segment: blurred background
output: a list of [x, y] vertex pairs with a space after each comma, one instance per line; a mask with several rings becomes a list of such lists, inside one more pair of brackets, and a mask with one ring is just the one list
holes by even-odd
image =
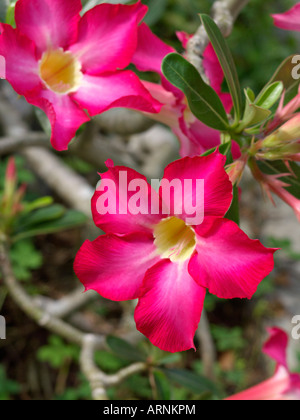
[[[218, 399], [242, 390], [263, 380], [273, 374], [274, 365], [262, 355], [261, 348], [266, 336], [266, 326], [280, 326], [290, 334], [292, 317], [300, 313], [300, 246], [299, 225], [291, 209], [279, 201], [276, 208], [263, 199], [259, 186], [246, 173], [242, 182], [241, 225], [249, 236], [260, 239], [265, 245], [282, 248], [276, 255], [276, 268], [262, 283], [252, 301], [240, 300], [224, 301], [208, 295], [205, 304], [206, 316], [195, 340], [197, 350], [171, 355], [155, 348], [135, 330], [132, 302], [119, 303], [108, 301], [92, 292], [82, 293], [83, 289], [73, 271], [73, 260], [84, 239], [93, 239], [101, 233], [94, 228], [90, 220], [90, 198], [99, 179], [97, 172], [103, 171], [105, 159], [110, 158], [116, 163], [129, 166], [152, 178], [160, 177], [165, 164], [179, 157], [177, 140], [168, 128], [143, 120], [135, 122], [136, 130], [119, 122], [119, 110], [110, 111], [105, 117], [99, 116], [83, 127], [67, 152], [56, 154], [49, 146], [49, 127], [46, 117], [17, 95], [6, 81], [0, 80], [0, 195], [3, 194], [6, 168], [10, 157], [15, 157], [19, 185], [27, 185], [24, 203], [35, 203], [38, 213], [33, 219], [20, 224], [17, 236], [11, 247], [10, 253], [15, 279], [37, 307], [52, 314], [81, 333], [94, 333], [100, 338], [95, 357], [96, 366], [108, 375], [141, 360], [151, 361], [159, 368], [132, 375], [119, 384], [108, 387], [107, 394], [110, 399]], [[27, 316], [0, 277], [0, 314], [6, 318], [6, 340], [0, 340], [0, 399], [5, 400], [87, 400], [92, 398], [90, 385], [82, 371], [80, 360], [81, 349], [77, 338], [66, 340], [66, 336], [50, 332]], [[242, 86], [251, 87], [257, 94], [286, 57], [300, 51], [300, 34], [275, 28], [270, 14], [284, 12], [297, 2], [290, 0], [252, 0], [240, 15], [228, 40], [237, 66]], [[182, 48], [174, 31], [194, 33], [199, 24], [198, 13], [209, 13], [213, 0], [141, 0], [150, 7], [146, 21], [158, 36], [182, 53]], [[291, 340], [289, 350], [289, 363], [293, 371], [300, 372], [300, 341]], [[10, 136], [23, 139], [22, 146], [7, 145]], [[155, 81], [155, 76], [149, 74], [143, 76]], [[30, 147], [23, 147], [26, 138]]]

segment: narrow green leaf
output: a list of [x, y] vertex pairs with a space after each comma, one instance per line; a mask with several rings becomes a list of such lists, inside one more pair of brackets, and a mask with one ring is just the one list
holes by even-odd
[[[225, 218], [226, 218], [233, 221], [238, 224], [240, 223], [239, 206], [239, 195], [238, 188], [235, 184], [235, 186], [233, 186], [233, 199], [230, 207], [225, 216]], [[232, 150], [232, 143], [231, 141], [209, 150], [205, 152], [202, 156], [206, 156], [212, 153], [217, 149], [218, 149], [220, 153], [226, 156], [226, 161], [225, 165], [229, 165], [229, 164], [233, 163]]]
[[211, 42], [214, 49], [218, 57], [219, 61], [224, 73], [225, 78], [227, 82], [229, 90], [231, 94], [234, 106], [236, 121], [239, 121], [242, 113], [242, 106], [243, 108], [242, 99], [240, 85], [236, 68], [231, 52], [220, 30], [214, 21], [207, 15], [201, 13], [200, 17], [203, 25]]
[[249, 87], [245, 89], [245, 93], [247, 98], [249, 99], [251, 103], [254, 103], [255, 101], [255, 94], [252, 89], [250, 89]]
[[[226, 218], [233, 221], [239, 225], [240, 223], [240, 219], [239, 198], [239, 193], [237, 185], [233, 185], [233, 199], [230, 207], [225, 216], [225, 218]], [[221, 153], [225, 155], [227, 157], [226, 164], [227, 165], [233, 163], [232, 150], [232, 142], [228, 142], [228, 143], [223, 144], [219, 149]]]
[[201, 376], [191, 371], [186, 370], [182, 369], [162, 369], [162, 370], [170, 380], [184, 387], [197, 394], [201, 394], [209, 392], [215, 395], [219, 395], [218, 390], [214, 383], [209, 380], [203, 376]]
[[14, 235], [11, 239], [15, 242], [25, 238], [32, 237], [39, 235], [50, 234], [70, 229], [83, 225], [87, 219], [85, 215], [80, 212], [73, 210], [69, 210], [61, 217], [57, 219], [34, 225], [32, 227], [28, 227], [28, 229]]
[[155, 25], [161, 18], [164, 14], [166, 10], [167, 4], [167, 0], [143, 0], [143, 4], [147, 5], [148, 7], [148, 12], [145, 17], [144, 20], [145, 23], [150, 26]]
[[260, 107], [266, 109], [270, 109], [279, 99], [283, 91], [284, 87], [282, 81], [272, 82], [271, 84], [266, 86], [258, 96], [255, 101], [255, 104]]
[[24, 213], [29, 213], [33, 211], [41, 208], [51, 206], [49, 205], [53, 204], [53, 198], [50, 196], [44, 196], [46, 197], [41, 197], [33, 201], [34, 202], [26, 203], [24, 205]]
[[245, 89], [246, 104], [243, 118], [238, 127], [238, 130], [241, 131], [246, 128], [261, 124], [271, 115], [271, 111], [260, 106], [253, 102], [253, 93], [250, 89]]
[[156, 363], [157, 365], [161, 365], [172, 364], [180, 362], [181, 358], [179, 353], [173, 353], [163, 357], [162, 358], [157, 360]]
[[233, 221], [239, 225], [240, 223], [239, 203], [239, 193], [237, 185], [233, 186], [233, 199], [230, 207], [225, 216], [225, 218], [226, 218]]
[[132, 362], [136, 362], [138, 361], [143, 362], [145, 361], [147, 356], [146, 356], [144, 352], [137, 348], [132, 345], [126, 341], [118, 337], [114, 336], [108, 336], [106, 342], [107, 340], [107, 344], [112, 351], [119, 357], [124, 360], [130, 361]]
[[6, 13], [6, 17], [5, 22], [15, 28], [16, 27], [15, 18], [15, 11], [16, 1], [15, 1], [13, 2], [12, 2], [8, 5]]
[[[226, 218], [233, 221], [239, 225], [240, 223], [239, 200], [239, 193], [238, 188], [235, 184], [233, 187], [233, 199], [230, 207], [225, 216], [225, 218]], [[220, 146], [216, 147], [205, 152], [202, 156], [206, 156], [212, 153], [217, 149], [220, 150], [218, 151], [227, 157], [225, 165], [229, 165], [233, 162], [232, 151], [232, 141], [225, 143]]]
[[62, 217], [65, 213], [66, 209], [61, 205], [56, 204], [47, 207], [39, 209], [30, 213], [23, 215], [20, 219], [16, 228], [19, 233], [42, 223], [50, 222], [54, 220]]
[[187, 98], [191, 110], [197, 118], [208, 126], [221, 131], [227, 130], [229, 125], [226, 112], [220, 99], [214, 90], [204, 82], [196, 68], [180, 55], [175, 53], [171, 53], [164, 58], [162, 65], [162, 70], [166, 78], [174, 85], [184, 92]]
[[285, 59], [276, 70], [269, 83], [267, 84], [270, 84], [277, 81], [281, 81], [283, 84], [285, 91], [287, 92], [294, 88], [294, 87], [299, 85], [300, 81], [300, 79], [295, 79], [293, 76], [294, 69], [296, 65], [293, 61], [295, 55], [292, 55]]
[[157, 396], [158, 400], [170, 400], [171, 398], [171, 393], [170, 384], [164, 372], [163, 372], [159, 370], [155, 370], [153, 373], [154, 378], [157, 391]]

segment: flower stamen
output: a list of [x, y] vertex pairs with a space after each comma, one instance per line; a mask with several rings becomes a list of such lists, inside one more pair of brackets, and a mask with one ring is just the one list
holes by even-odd
[[82, 79], [81, 65], [78, 59], [74, 57], [72, 53], [61, 48], [60, 48], [56, 50], [50, 50], [44, 53], [39, 63], [39, 74], [46, 87], [58, 94], [66, 94], [77, 91], [79, 87]]
[[168, 218], [161, 220], [154, 228], [153, 234], [155, 239], [154, 243], [158, 251], [162, 258], [169, 258], [173, 262], [184, 262], [192, 256], [196, 246], [196, 238], [195, 233], [192, 227], [186, 225], [184, 221], [176, 217], [168, 217]]

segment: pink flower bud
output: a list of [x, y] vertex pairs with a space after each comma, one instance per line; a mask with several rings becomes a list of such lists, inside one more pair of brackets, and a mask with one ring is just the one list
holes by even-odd
[[11, 157], [8, 162], [7, 168], [6, 171], [6, 180], [11, 182], [15, 182], [17, 177], [16, 166], [14, 157]]
[[248, 158], [248, 154], [244, 155], [239, 159], [235, 161], [231, 164], [227, 166], [226, 171], [232, 184], [234, 185], [239, 183], [242, 177]]
[[263, 143], [263, 147], [272, 147], [295, 141], [299, 141], [300, 137], [300, 114], [296, 114], [296, 115], [274, 132], [264, 139]]

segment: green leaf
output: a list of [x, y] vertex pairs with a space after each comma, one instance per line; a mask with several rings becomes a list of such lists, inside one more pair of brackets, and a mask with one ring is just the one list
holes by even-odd
[[169, 379], [182, 386], [197, 394], [201, 394], [209, 392], [215, 395], [219, 394], [218, 390], [214, 383], [209, 380], [203, 376], [201, 376], [191, 371], [186, 370], [182, 369], [167, 369], [161, 369]]
[[229, 328], [217, 325], [212, 325], [211, 328], [212, 335], [216, 342], [218, 351], [225, 351], [234, 350], [236, 351], [244, 349], [247, 344], [243, 336], [243, 332], [242, 328], [238, 327]]
[[31, 227], [23, 232], [18, 233], [13, 236], [12, 239], [15, 242], [22, 239], [35, 236], [40, 235], [50, 234], [70, 229], [83, 225], [87, 219], [85, 215], [78, 211], [73, 210], [69, 210], [61, 217], [55, 220], [35, 225]]
[[102, 370], [106, 372], [113, 373], [117, 372], [119, 370], [127, 365], [126, 361], [123, 360], [125, 359], [121, 359], [117, 356], [107, 351], [103, 351], [99, 350], [95, 352], [95, 361], [100, 368]]
[[12, 263], [14, 274], [16, 278], [20, 281], [26, 281], [32, 278], [32, 270], [35, 270], [41, 267], [43, 263], [43, 256], [41, 252], [37, 250], [31, 240], [27, 239], [13, 244], [10, 250], [10, 256]]
[[227, 159], [225, 165], [232, 163], [231, 147], [232, 145], [231, 141], [225, 143], [210, 149], [203, 153], [201, 156], [207, 156], [213, 153], [218, 149], [220, 153], [227, 157]]
[[54, 204], [56, 205], [49, 206], [45, 208], [38, 209], [32, 212], [21, 217], [19, 223], [22, 226], [18, 230], [18, 232], [26, 231], [26, 230], [42, 223], [48, 222], [60, 218], [65, 214], [66, 210], [62, 205]]
[[[292, 175], [290, 176], [279, 178], [284, 182], [291, 186], [284, 188], [289, 192], [298, 199], [300, 199], [300, 167], [297, 163], [293, 162], [289, 162], [289, 165], [295, 176]], [[283, 161], [258, 161], [257, 163], [262, 172], [271, 175], [276, 174], [276, 175], [285, 173], [290, 172]]]
[[13, 2], [12, 2], [8, 5], [6, 13], [6, 17], [5, 22], [15, 28], [16, 27], [15, 18], [15, 11], [16, 1], [15, 1]]
[[279, 99], [283, 91], [284, 87], [282, 81], [278, 81], [266, 86], [258, 96], [255, 101], [255, 104], [260, 107], [266, 109], [270, 109]]
[[144, 19], [144, 21], [147, 25], [152, 26], [156, 24], [161, 18], [164, 14], [166, 10], [167, 4], [167, 0], [143, 0], [143, 4], [147, 5], [148, 7], [148, 11]]
[[245, 89], [246, 104], [243, 118], [238, 127], [238, 130], [241, 131], [247, 128], [261, 124], [271, 115], [271, 111], [260, 106], [253, 102], [253, 92], [249, 89]]
[[229, 219], [229, 220], [233, 221], [239, 225], [240, 223], [239, 201], [239, 193], [237, 185], [233, 186], [233, 199], [230, 207], [225, 216], [225, 218]]
[[180, 362], [181, 358], [179, 353], [171, 353], [173, 354], [169, 354], [165, 356], [164, 356], [156, 361], [157, 365], [161, 365], [172, 364]]
[[230, 91], [232, 97], [235, 113], [236, 121], [239, 121], [242, 113], [242, 106], [243, 108], [241, 91], [236, 67], [230, 50], [220, 30], [214, 21], [207, 15], [201, 13], [200, 17], [203, 25], [211, 42], [214, 49], [217, 55]]
[[108, 336], [107, 339], [107, 344], [112, 351], [119, 357], [124, 360], [135, 362], [139, 361], [144, 362], [147, 358], [146, 354], [142, 351], [121, 338], [114, 336]]
[[160, 400], [170, 400], [171, 398], [171, 393], [170, 384], [164, 372], [163, 372], [159, 370], [155, 370], [153, 373], [154, 378], [157, 391], [157, 399]]
[[248, 88], [246, 88], [244, 92], [245, 92], [246, 97], [249, 99], [250, 103], [254, 103], [255, 101], [255, 94], [252, 89], [251, 90], [248, 86]]
[[49, 205], [53, 204], [53, 198], [50, 196], [46, 196], [37, 199], [32, 202], [23, 204], [24, 205], [24, 209], [23, 212], [29, 213], [33, 211], [41, 208], [51, 206]]
[[282, 82], [285, 90], [287, 92], [294, 88], [294, 87], [299, 85], [300, 81], [300, 79], [296, 80], [293, 76], [293, 71], [295, 67], [295, 63], [293, 61], [294, 55], [292, 55], [285, 59], [276, 70], [269, 83], [268, 84], [278, 81]]
[[79, 355], [79, 349], [76, 345], [72, 344], [66, 344], [60, 337], [55, 335], [51, 335], [48, 340], [48, 344], [43, 346], [38, 349], [37, 356], [38, 360], [43, 362], [47, 362], [54, 368], [58, 368], [64, 365], [67, 360], [71, 360], [78, 361]]
[[9, 400], [11, 396], [12, 395], [17, 394], [21, 392], [21, 387], [19, 383], [15, 381], [8, 378], [5, 369], [3, 365], [0, 365], [0, 400]]
[[[240, 223], [239, 208], [239, 195], [238, 188], [235, 184], [235, 186], [233, 186], [233, 199], [230, 207], [228, 211], [225, 216], [228, 219], [233, 221], [238, 224]], [[225, 165], [229, 165], [233, 162], [232, 153], [231, 148], [232, 150], [232, 142], [230, 141], [228, 142], [204, 152], [201, 156], [205, 156], [209, 155], [217, 150], [218, 148], [220, 153], [226, 156], [226, 161]]]
[[175, 53], [171, 53], [164, 58], [162, 65], [162, 70], [165, 76], [171, 83], [184, 92], [188, 100], [189, 105], [192, 112], [198, 119], [208, 126], [221, 131], [227, 130], [229, 125], [226, 112], [220, 99], [214, 90], [204, 82], [196, 68], [180, 55]]

